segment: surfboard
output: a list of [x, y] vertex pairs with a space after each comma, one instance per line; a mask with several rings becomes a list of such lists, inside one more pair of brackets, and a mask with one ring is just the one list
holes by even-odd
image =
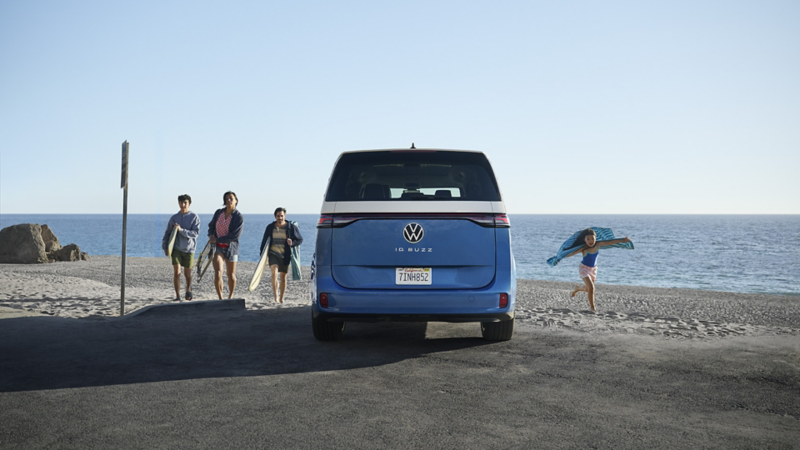
[[171, 255], [173, 251], [173, 249], [177, 234], [177, 229], [173, 228], [173, 230], [169, 241], [167, 250], [168, 256], [168, 258], [171, 258]]
[[201, 273], [201, 268], [203, 261], [208, 255], [210, 251], [211, 247], [211, 243], [209, 240], [206, 245], [202, 251], [201, 251], [196, 260], [195, 264], [197, 272], [198, 275], [202, 276]]
[[[198, 281], [202, 280], [202, 278], [208, 268], [211, 264], [213, 259], [213, 254], [210, 254], [203, 268], [203, 269], [198, 278]], [[198, 269], [199, 271], [199, 266]]]
[[267, 264], [268, 258], [268, 247], [266, 247], [262, 255], [256, 268], [250, 283], [248, 290], [251, 292], [256, 289], [260, 282]]

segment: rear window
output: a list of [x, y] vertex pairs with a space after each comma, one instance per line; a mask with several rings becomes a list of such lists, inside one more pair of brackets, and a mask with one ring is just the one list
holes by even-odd
[[500, 195], [492, 169], [486, 157], [481, 153], [455, 152], [391, 152], [390, 151], [349, 153], [342, 155], [333, 173], [326, 197], [327, 201], [500, 201]]

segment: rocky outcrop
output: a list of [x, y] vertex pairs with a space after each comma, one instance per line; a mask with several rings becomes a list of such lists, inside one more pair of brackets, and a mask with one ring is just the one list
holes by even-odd
[[81, 252], [77, 244], [72, 244], [62, 247], [58, 239], [47, 225], [29, 224], [18, 224], [0, 230], [0, 263], [17, 264], [32, 264], [59, 261], [76, 261], [83, 260], [88, 261], [88, 254]]
[[42, 238], [42, 232], [41, 227], [37, 224], [20, 224], [5, 228], [0, 231], [0, 263], [28, 264], [49, 262], [45, 249], [45, 244]]
[[48, 253], [48, 257], [53, 261], [79, 261], [81, 260], [88, 261], [88, 257], [87, 253], [81, 251], [79, 247], [75, 244], [70, 244], [56, 251]]
[[49, 227], [45, 224], [41, 225], [42, 236], [45, 246], [45, 252], [49, 253], [60, 250], [62, 247], [58, 239]]

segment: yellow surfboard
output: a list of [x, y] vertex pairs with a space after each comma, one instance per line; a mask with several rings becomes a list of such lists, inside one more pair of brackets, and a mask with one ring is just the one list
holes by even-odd
[[168, 258], [171, 258], [172, 253], [177, 234], [177, 229], [173, 228], [173, 229], [168, 246], [167, 250], [168, 256]]
[[256, 289], [260, 282], [264, 272], [267, 265], [268, 257], [268, 248], [265, 248], [264, 252], [261, 257], [251, 280], [248, 290], [251, 292]]

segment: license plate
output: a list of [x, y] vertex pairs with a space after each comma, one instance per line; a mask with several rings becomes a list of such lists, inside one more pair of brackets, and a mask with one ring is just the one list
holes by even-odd
[[432, 285], [432, 268], [406, 268], [396, 268], [396, 285]]

